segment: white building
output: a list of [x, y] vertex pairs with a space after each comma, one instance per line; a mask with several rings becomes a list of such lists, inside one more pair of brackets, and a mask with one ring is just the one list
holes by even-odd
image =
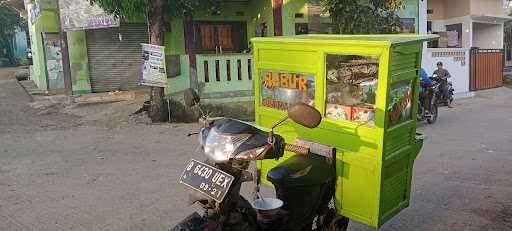
[[430, 73], [434, 72], [436, 61], [442, 61], [447, 69], [452, 73], [452, 80], [457, 96], [461, 96], [468, 95], [470, 88], [470, 49], [476, 47], [483, 49], [504, 49], [504, 23], [512, 18], [507, 15], [510, 13], [510, 1], [504, 0], [427, 0], [423, 0], [426, 4], [427, 18], [427, 32], [437, 34], [441, 36], [439, 41], [430, 44], [424, 55], [423, 67]]

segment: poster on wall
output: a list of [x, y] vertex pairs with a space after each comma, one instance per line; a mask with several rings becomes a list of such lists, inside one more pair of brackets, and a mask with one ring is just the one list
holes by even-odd
[[142, 53], [141, 72], [139, 78], [139, 84], [141, 85], [159, 87], [165, 87], [167, 84], [167, 78], [165, 62], [165, 46], [160, 46], [148, 44], [142, 44]]
[[89, 4], [89, 1], [83, 0], [59, 0], [60, 18], [61, 24], [61, 28], [65, 31], [72, 31], [89, 29], [93, 29], [115, 27], [119, 27], [120, 23], [119, 19], [115, 18], [114, 16], [107, 13], [102, 9], [98, 6]]
[[51, 90], [57, 89], [61, 89], [65, 88], [63, 70], [62, 59], [60, 42], [59, 33], [43, 33], [44, 50], [46, 65], [47, 79], [48, 89]]
[[29, 20], [31, 24], [35, 24], [35, 23], [37, 19], [41, 14], [41, 10], [40, 3], [37, 1], [33, 1], [35, 2], [26, 2], [25, 5], [26, 8], [29, 13]]
[[448, 48], [449, 47], [458, 47], [459, 45], [459, 36], [457, 31], [447, 31]]

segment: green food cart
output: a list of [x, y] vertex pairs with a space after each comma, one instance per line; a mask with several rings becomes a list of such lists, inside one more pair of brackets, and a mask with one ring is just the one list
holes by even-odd
[[[276, 133], [281, 135], [291, 144], [298, 138], [334, 147], [336, 151], [336, 207], [339, 214], [373, 227], [378, 228], [403, 209], [409, 206], [413, 163], [423, 144], [421, 136], [416, 133], [416, 116], [423, 42], [437, 38], [430, 35], [401, 35], [308, 35], [252, 39], [254, 61], [256, 121], [257, 125], [269, 128], [277, 121], [286, 115], [286, 111], [291, 105], [300, 102], [315, 106], [323, 116], [321, 124], [316, 129], [308, 129], [289, 121], [276, 129]], [[267, 160], [257, 163], [262, 172], [265, 177], [268, 171], [287, 158], [278, 160]], [[269, 184], [264, 177], [263, 182]]]

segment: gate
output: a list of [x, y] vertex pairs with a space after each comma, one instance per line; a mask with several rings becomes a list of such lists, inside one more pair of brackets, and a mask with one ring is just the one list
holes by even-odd
[[471, 61], [470, 68], [470, 90], [473, 91], [499, 87], [503, 86], [503, 74], [504, 62], [503, 49], [483, 49], [473, 48], [470, 52]]

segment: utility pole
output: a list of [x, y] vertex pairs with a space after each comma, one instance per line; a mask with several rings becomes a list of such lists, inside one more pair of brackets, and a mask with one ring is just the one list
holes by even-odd
[[63, 73], [65, 90], [67, 95], [72, 95], [72, 85], [70, 65], [69, 54], [67, 35], [67, 32], [63, 31], [61, 27], [60, 32], [60, 40], [62, 61], [63, 69]]
[[[72, 95], [72, 79], [70, 65], [69, 53], [67, 36], [67, 32], [63, 30], [60, 15], [60, 9], [58, 6], [59, 20], [59, 34], [60, 42], [61, 56], [61, 60], [63, 67], [63, 72], [65, 91], [67, 95]], [[57, 2], [57, 5], [60, 6], [59, 2]]]

